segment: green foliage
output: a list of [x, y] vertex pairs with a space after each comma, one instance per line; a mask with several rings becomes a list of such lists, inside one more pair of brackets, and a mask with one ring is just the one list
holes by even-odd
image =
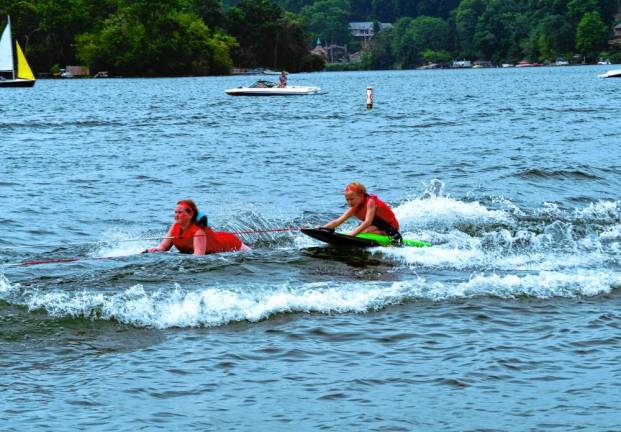
[[349, 21], [349, 16], [351, 12], [350, 4], [348, 0], [318, 0], [311, 6], [307, 6], [302, 9], [302, 14], [309, 28], [313, 35], [328, 43], [343, 44], [347, 43], [350, 38]]
[[411, 68], [424, 61], [423, 55], [423, 51], [427, 50], [438, 51], [449, 49], [450, 33], [450, 29], [447, 23], [440, 18], [421, 16], [414, 19], [407, 18], [403, 18], [396, 23], [394, 30], [394, 34], [392, 48], [398, 63], [404, 68]]
[[235, 63], [243, 67], [266, 66], [273, 67], [277, 60], [275, 51], [277, 43], [278, 23], [284, 12], [279, 6], [267, 0], [244, 0], [237, 6], [227, 11], [227, 32], [237, 39], [240, 47], [234, 51]]
[[439, 50], [435, 51], [431, 49], [426, 49], [422, 54], [423, 59], [428, 63], [447, 64], [451, 62], [452, 57], [450, 53], [445, 50]]
[[366, 70], [364, 63], [333, 63], [326, 65], [326, 71], [351, 71]]
[[[577, 50], [577, 27], [583, 16], [594, 13], [598, 14], [606, 27], [612, 23], [614, 8], [610, 0], [534, 0], [522, 1], [484, 0], [462, 0], [455, 13], [455, 26], [457, 38], [457, 47], [461, 56], [473, 59], [484, 59], [498, 61], [517, 61], [523, 59], [535, 61], [553, 60], [558, 56]], [[591, 18], [588, 34], [598, 33], [597, 42], [592, 42], [589, 49], [593, 52], [605, 44], [601, 23], [595, 24]]]
[[387, 28], [377, 33], [372, 41], [370, 53], [368, 53], [368, 58], [366, 59], [369, 69], [390, 69], [395, 65], [396, 60], [392, 46], [394, 30], [393, 28]]
[[[294, 71], [323, 69], [324, 64], [308, 53], [317, 36], [325, 43], [347, 44], [350, 52], [364, 50], [361, 61], [354, 67], [382, 69], [396, 67], [413, 67], [426, 62], [444, 63], [448, 57], [510, 62], [526, 59], [539, 62], [553, 61], [558, 57], [570, 58], [578, 52], [592, 62], [604, 48], [620, 4], [619, 0], [62, 0], [0, 0], [0, 17], [11, 15], [14, 31], [35, 71], [47, 71], [53, 65], [88, 63], [93, 71], [104, 69], [127, 75], [226, 74], [233, 64], [243, 67], [260, 66]], [[395, 28], [378, 31], [372, 41], [352, 41], [349, 28], [350, 21], [393, 22]]]
[[275, 3], [284, 9], [296, 13], [300, 13], [305, 6], [309, 6], [313, 4], [316, 0], [275, 0]]
[[224, 22], [224, 8], [223, 8], [220, 0], [192, 0], [192, 11], [198, 15], [210, 29], [217, 29], [223, 26]]
[[302, 70], [310, 72], [321, 71], [325, 69], [326, 65], [324, 58], [318, 55], [311, 54], [307, 54], [303, 60], [303, 65]]
[[304, 24], [300, 17], [291, 13], [286, 13], [277, 21], [277, 29], [273, 67], [279, 70], [285, 70], [293, 72], [323, 70], [325, 63], [322, 58], [316, 59], [317, 56], [311, 55], [308, 51], [307, 37]]
[[593, 12], [597, 10], [597, 0], [570, 0], [567, 5], [568, 12], [570, 13], [567, 15], [577, 22], [587, 13]]
[[316, 67], [315, 62], [308, 58], [309, 50], [304, 24], [300, 17], [291, 13], [287, 13], [277, 5], [268, 0], [243, 0], [238, 6], [228, 10], [226, 14], [228, 32], [238, 40], [240, 46], [232, 52], [236, 65], [244, 67], [253, 67], [260, 66], [287, 70], [293, 72], [304, 70], [308, 67]]
[[228, 50], [235, 45], [233, 38], [217, 33], [213, 36], [202, 20], [194, 14], [183, 12], [170, 13], [163, 16], [157, 15], [148, 15], [149, 25], [144, 25], [133, 13], [136, 9], [130, 9], [126, 12], [121, 12], [107, 19], [101, 31], [79, 35], [77, 39], [79, 57], [93, 68], [108, 70], [115, 74], [128, 75], [189, 75], [228, 74], [233, 65]]
[[477, 25], [479, 21], [479, 17], [483, 14], [487, 6], [486, 0], [462, 0], [455, 13], [455, 23], [457, 36], [459, 44], [461, 47], [461, 56], [470, 58], [475, 55], [474, 39], [477, 29]]
[[586, 56], [590, 60], [594, 60], [601, 49], [602, 50], [606, 45], [609, 31], [608, 28], [601, 18], [598, 12], [587, 12], [582, 17], [577, 27], [576, 36], [576, 48]]
[[621, 64], [621, 51], [616, 51], [618, 52], [604, 52], [600, 53], [600, 57], [608, 60], [613, 64]]
[[535, 51], [539, 53], [538, 61], [552, 61], [558, 57], [560, 53], [571, 52], [575, 44], [575, 36], [573, 28], [567, 19], [560, 15], [546, 15], [540, 22], [530, 33], [535, 39]]

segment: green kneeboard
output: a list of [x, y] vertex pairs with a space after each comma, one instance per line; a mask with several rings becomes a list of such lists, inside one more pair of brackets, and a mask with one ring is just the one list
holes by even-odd
[[[383, 246], [384, 247], [390, 247], [399, 246], [392, 238], [386, 235], [382, 235], [369, 233], [361, 233], [355, 236], [350, 236], [325, 229], [313, 228], [305, 228], [300, 230], [308, 236], [332, 245], [363, 248]], [[428, 242], [420, 240], [414, 240], [404, 239], [402, 246], [409, 247], [429, 247], [433, 245]]]

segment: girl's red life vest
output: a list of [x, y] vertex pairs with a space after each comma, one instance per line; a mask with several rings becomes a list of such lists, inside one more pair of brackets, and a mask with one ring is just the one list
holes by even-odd
[[203, 227], [193, 223], [188, 229], [186, 229], [183, 233], [179, 224], [175, 223], [172, 228], [171, 236], [173, 237], [172, 241], [174, 246], [182, 253], [186, 253], [190, 254], [194, 252], [194, 237], [198, 230], [204, 232], [197, 234], [206, 236], [206, 254], [236, 251], [241, 249], [243, 244], [237, 236], [231, 233], [225, 232], [216, 232], [208, 227]]
[[364, 221], [366, 217], [366, 213], [369, 201], [374, 200], [376, 204], [375, 218], [378, 218], [386, 222], [396, 230], [399, 230], [399, 224], [392, 210], [389, 205], [380, 200], [377, 196], [373, 194], [368, 194], [365, 198], [364, 202], [359, 206], [355, 213], [356, 217], [361, 220]]

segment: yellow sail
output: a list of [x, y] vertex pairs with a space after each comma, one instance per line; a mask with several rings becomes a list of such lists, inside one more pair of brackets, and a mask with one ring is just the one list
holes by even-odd
[[26, 59], [18, 42], [16, 40], [17, 56], [17, 78], [23, 79], [34, 80], [35, 78], [31, 69]]

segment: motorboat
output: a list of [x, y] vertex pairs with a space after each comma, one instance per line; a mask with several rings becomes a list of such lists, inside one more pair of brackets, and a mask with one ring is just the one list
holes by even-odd
[[242, 86], [225, 90], [228, 95], [235, 96], [284, 96], [303, 95], [318, 94], [322, 90], [318, 87], [302, 86], [291, 86], [279, 87], [278, 83], [264, 80], [259, 80], [250, 86], [246, 87]]
[[533, 67], [537, 66], [537, 64], [528, 62], [529, 61], [524, 60], [519, 62], [515, 65], [516, 68]]
[[612, 70], [602, 74], [598, 75], [598, 77], [603, 78], [612, 78], [614, 77], [621, 78], [621, 70]]

